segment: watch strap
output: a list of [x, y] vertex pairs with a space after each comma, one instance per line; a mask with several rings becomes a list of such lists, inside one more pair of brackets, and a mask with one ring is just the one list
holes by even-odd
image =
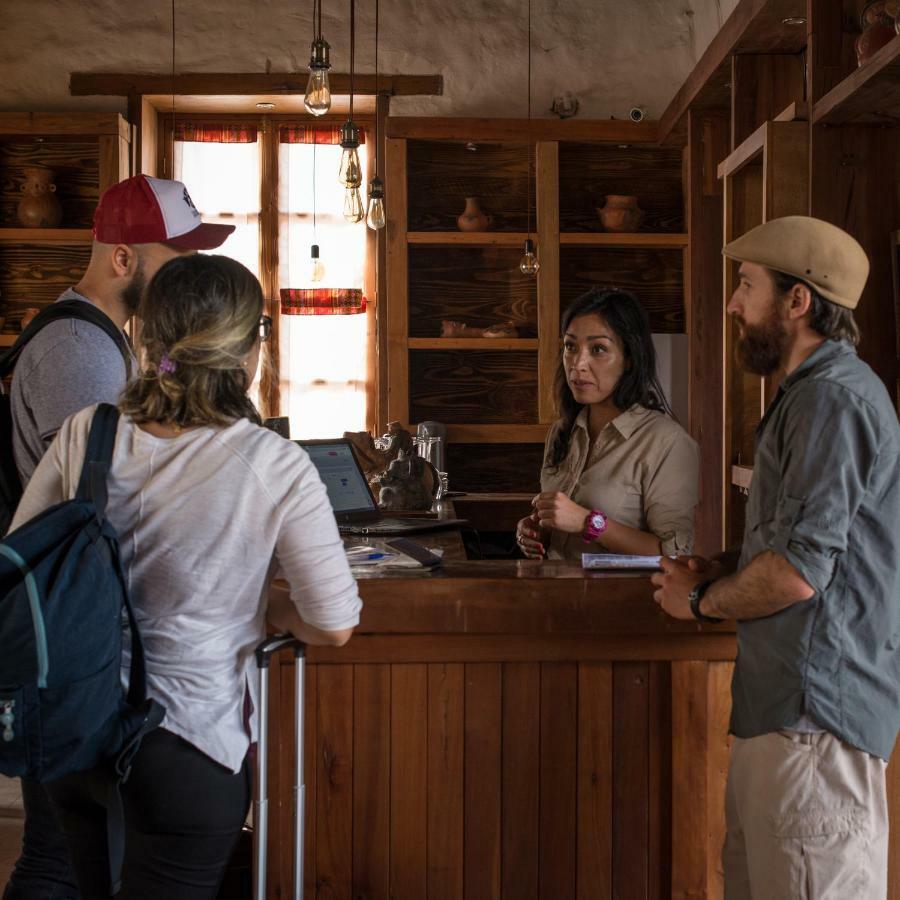
[[695, 619], [701, 622], [712, 623], [721, 623], [724, 619], [703, 614], [700, 610], [700, 605], [703, 597], [709, 587], [713, 584], [713, 580], [707, 580], [699, 583], [690, 591], [689, 598], [691, 611]]

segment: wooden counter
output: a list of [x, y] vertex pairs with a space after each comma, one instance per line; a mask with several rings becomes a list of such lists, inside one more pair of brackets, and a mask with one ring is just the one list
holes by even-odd
[[[721, 839], [730, 669], [735, 652], [734, 628], [675, 622], [654, 605], [647, 574], [613, 575], [587, 572], [570, 563], [519, 561], [462, 561], [457, 536], [420, 535], [426, 546], [445, 545], [447, 563], [438, 574], [361, 577], [360, 589], [365, 605], [357, 633], [343, 649], [310, 649], [306, 701], [306, 898], [419, 900], [441, 898], [625, 898], [721, 896], [718, 854]], [[284, 657], [272, 671], [270, 897], [287, 896], [291, 874], [290, 846], [293, 695], [292, 660]]]

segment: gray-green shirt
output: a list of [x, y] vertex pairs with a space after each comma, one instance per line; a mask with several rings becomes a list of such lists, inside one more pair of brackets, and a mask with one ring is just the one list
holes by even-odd
[[742, 739], [793, 726], [804, 714], [848, 744], [887, 760], [900, 725], [900, 427], [891, 400], [882, 382], [847, 343], [828, 340], [783, 381], [757, 430], [753, 477], [747, 509], [741, 568], [766, 549], [787, 558], [817, 594], [772, 616], [738, 622], [738, 657], [734, 675], [731, 731]]

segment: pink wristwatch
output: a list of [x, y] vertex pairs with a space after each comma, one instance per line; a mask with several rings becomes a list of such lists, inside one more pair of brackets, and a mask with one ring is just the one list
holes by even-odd
[[590, 543], [594, 541], [607, 530], [608, 524], [608, 517], [600, 510], [594, 509], [589, 512], [586, 518], [584, 529], [582, 535], [584, 543]]

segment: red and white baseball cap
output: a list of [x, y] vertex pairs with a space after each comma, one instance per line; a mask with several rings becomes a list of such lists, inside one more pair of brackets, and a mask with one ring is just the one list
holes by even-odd
[[219, 247], [235, 229], [232, 225], [204, 223], [192, 201], [184, 184], [178, 181], [154, 178], [144, 175], [137, 175], [111, 186], [102, 196], [93, 216], [93, 235], [98, 242], [109, 244], [165, 243], [181, 249], [206, 250]]

